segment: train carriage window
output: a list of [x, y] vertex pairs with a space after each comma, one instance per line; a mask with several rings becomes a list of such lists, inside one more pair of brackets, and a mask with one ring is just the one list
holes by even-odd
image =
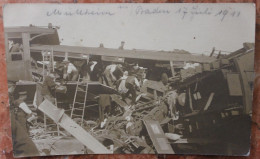
[[23, 50], [22, 39], [20, 38], [16, 38], [14, 39], [10, 39], [8, 43], [9, 43], [9, 50], [11, 61], [18, 61], [23, 60]]
[[18, 61], [22, 60], [22, 54], [20, 53], [15, 53], [11, 54], [11, 60], [14, 61]]
[[19, 39], [15, 39], [9, 40], [9, 52], [23, 52], [23, 48], [22, 39], [18, 38]]

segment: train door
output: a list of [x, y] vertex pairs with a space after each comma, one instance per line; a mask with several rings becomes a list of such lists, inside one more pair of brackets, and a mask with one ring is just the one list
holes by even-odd
[[14, 34], [9, 33], [5, 33], [5, 37], [6, 53], [7, 73], [7, 77], [8, 81], [30, 80], [32, 80], [31, 74], [30, 72], [31, 64], [30, 57], [29, 38], [29, 34], [25, 33], [18, 33]]

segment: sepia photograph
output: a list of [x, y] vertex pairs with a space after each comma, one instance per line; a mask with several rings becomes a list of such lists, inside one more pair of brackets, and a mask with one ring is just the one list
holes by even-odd
[[90, 154], [187, 154], [241, 156], [248, 156], [250, 152], [251, 121], [254, 81], [255, 27], [255, 7], [254, 3], [186, 4], [119, 4], [8, 4], [3, 7], [4, 15], [4, 29], [8, 88], [12, 134], [13, 152], [15, 157]]

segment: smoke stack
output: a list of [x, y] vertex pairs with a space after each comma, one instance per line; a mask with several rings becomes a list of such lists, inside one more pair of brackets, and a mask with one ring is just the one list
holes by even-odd
[[124, 49], [124, 45], [126, 43], [123, 41], [121, 41], [121, 47], [120, 45], [119, 49]]
[[48, 28], [52, 29], [53, 28], [52, 23], [48, 23]]
[[212, 57], [215, 51], [215, 47], [214, 46], [210, 55], [210, 57]]

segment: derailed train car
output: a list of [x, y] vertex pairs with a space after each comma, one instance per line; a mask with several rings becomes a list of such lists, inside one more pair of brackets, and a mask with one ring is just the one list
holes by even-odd
[[[254, 63], [249, 62], [254, 60], [254, 45], [245, 43], [243, 48], [219, 59], [211, 63], [196, 67], [195, 69], [185, 70], [182, 74], [182, 80], [173, 86], [177, 88], [179, 94], [183, 94], [184, 105], [183, 103], [177, 105], [181, 115], [181, 122], [184, 124], [185, 130], [183, 135], [188, 139], [187, 144], [176, 144], [175, 149], [182, 153], [192, 152], [193, 153], [198, 153], [202, 151], [206, 154], [216, 154], [224, 152], [228, 154], [239, 155], [249, 153], [250, 141], [250, 118], [252, 111], [252, 98], [254, 75]], [[192, 145], [197, 145], [196, 148], [192, 147], [188, 147]], [[190, 77], [186, 77], [188, 73]]]
[[[8, 80], [12, 81], [25, 80], [16, 83], [14, 94], [16, 100], [19, 91], [28, 91], [27, 103], [40, 105], [42, 101], [36, 99], [37, 90], [41, 89], [41, 81], [45, 74], [43, 53], [49, 53], [55, 62], [59, 62], [66, 58], [74, 62], [79, 62], [95, 56], [101, 57], [102, 62], [105, 66], [112, 63], [135, 64], [148, 69], [147, 79], [139, 93], [140, 97], [136, 105], [131, 105], [126, 101], [122, 101], [121, 97], [116, 90], [97, 82], [90, 82], [85, 103], [87, 108], [83, 114], [84, 124], [80, 125], [106, 147], [113, 145], [113, 153], [182, 153], [229, 154], [238, 155], [247, 153], [250, 139], [250, 122], [253, 82], [253, 64], [246, 61], [253, 61], [255, 47], [251, 44], [245, 43], [243, 48], [219, 59], [213, 57], [192, 55], [188, 53], [179, 53], [160, 51], [132, 50], [116, 49], [66, 46], [58, 45], [56, 29], [51, 28], [38, 30], [37, 27], [22, 28], [18, 29], [6, 29], [6, 45], [9, 40], [21, 39], [23, 48], [16, 51], [7, 51], [8, 75]], [[56, 96], [59, 108], [65, 109], [65, 113], [71, 115], [71, 108], [77, 92], [78, 82], [66, 82], [67, 94], [57, 92]], [[110, 95], [112, 111], [107, 112], [105, 117], [101, 117], [99, 100], [103, 94]], [[161, 75], [164, 73], [172, 79], [162, 83]], [[186, 63], [200, 63], [192, 68], [183, 68]], [[174, 100], [169, 100], [169, 92], [175, 92]], [[31, 82], [36, 76], [40, 77], [38, 82]], [[81, 102], [84, 102], [85, 93], [80, 95]], [[41, 63], [41, 67], [35, 67], [37, 63]], [[27, 68], [21, 71], [17, 67]], [[85, 153], [94, 153], [87, 149]], [[41, 37], [46, 40], [36, 40]], [[76, 115], [82, 115], [81, 111]], [[65, 143], [61, 140], [61, 146]], [[43, 43], [47, 41], [51, 43]]]

